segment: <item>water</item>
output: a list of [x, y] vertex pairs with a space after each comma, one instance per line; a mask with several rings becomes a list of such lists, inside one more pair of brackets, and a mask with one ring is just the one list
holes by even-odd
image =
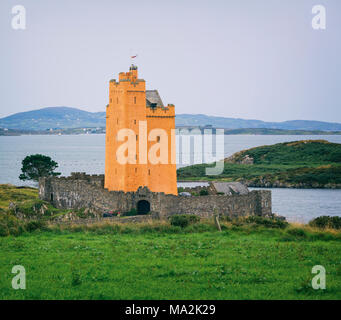
[[339, 189], [334, 190], [322, 189], [300, 189], [278, 188], [267, 189], [265, 188], [248, 188], [251, 190], [263, 189], [272, 191], [272, 209], [274, 213], [277, 213], [286, 217], [288, 221], [295, 222], [302, 222], [306, 223], [314, 218], [322, 215], [341, 216], [341, 190]]
[[[31, 136], [0, 136], [0, 183], [9, 183], [17, 185], [32, 185], [32, 182], [23, 182], [18, 179], [21, 167], [21, 161], [28, 155], [39, 153], [50, 156], [54, 160], [58, 162], [59, 166], [58, 170], [62, 175], [67, 176], [72, 172], [81, 171], [91, 174], [100, 174], [104, 173], [105, 150], [105, 135], [63, 135], [59, 136], [55, 135], [35, 135]], [[289, 189], [272, 189], [273, 197], [273, 211], [284, 216], [293, 221], [307, 221], [316, 216], [325, 215], [341, 215], [341, 190], [303, 189], [305, 190]], [[290, 141], [314, 139], [323, 139], [332, 142], [341, 143], [341, 136], [337, 135], [320, 136], [270, 135], [225, 135], [224, 150], [225, 157], [229, 156], [238, 151], [262, 145], [269, 145], [282, 142]], [[198, 154], [193, 157], [198, 158]]]

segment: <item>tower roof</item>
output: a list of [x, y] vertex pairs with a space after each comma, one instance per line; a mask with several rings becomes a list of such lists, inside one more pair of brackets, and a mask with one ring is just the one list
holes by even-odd
[[164, 105], [160, 96], [157, 90], [146, 90], [146, 106], [149, 107], [152, 105], [150, 104], [156, 104], [157, 107], [164, 107]]

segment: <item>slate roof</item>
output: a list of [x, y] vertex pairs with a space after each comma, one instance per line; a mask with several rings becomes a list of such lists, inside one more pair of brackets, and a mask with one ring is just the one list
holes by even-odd
[[212, 184], [215, 190], [220, 193], [224, 193], [226, 195], [240, 194], [241, 195], [248, 194], [249, 192], [248, 188], [244, 185], [242, 183], [236, 182], [212, 182]]
[[146, 90], [146, 106], [149, 107], [152, 105], [150, 104], [156, 104], [157, 107], [164, 107], [162, 100], [157, 90]]

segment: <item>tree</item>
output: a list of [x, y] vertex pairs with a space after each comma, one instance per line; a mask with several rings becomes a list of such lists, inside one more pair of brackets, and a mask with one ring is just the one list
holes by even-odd
[[58, 163], [52, 160], [50, 157], [39, 154], [34, 155], [26, 156], [22, 163], [22, 167], [21, 169], [22, 173], [19, 177], [20, 180], [31, 180], [38, 181], [40, 177], [58, 176], [62, 173], [54, 172], [54, 170], [58, 167]]

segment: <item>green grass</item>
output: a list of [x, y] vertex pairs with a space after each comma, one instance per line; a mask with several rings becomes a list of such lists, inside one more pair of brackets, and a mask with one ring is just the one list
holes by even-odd
[[[126, 225], [76, 226], [63, 229], [56, 227], [44, 232], [27, 233], [17, 237], [12, 236], [0, 238], [0, 299], [341, 299], [341, 237], [339, 232], [320, 232], [304, 227], [290, 227], [286, 230], [266, 228], [255, 225], [234, 225], [223, 223], [223, 232], [215, 231], [213, 224], [201, 223], [183, 229], [164, 223]], [[310, 271], [314, 265], [324, 265], [327, 275], [327, 290], [313, 290], [310, 286], [313, 275]], [[14, 265], [22, 265], [26, 268], [27, 290], [14, 290], [11, 286], [12, 277], [11, 270]]]

